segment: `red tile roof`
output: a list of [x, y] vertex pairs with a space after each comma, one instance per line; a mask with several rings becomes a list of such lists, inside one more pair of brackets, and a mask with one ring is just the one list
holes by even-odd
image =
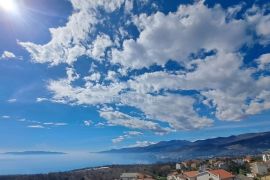
[[198, 175], [198, 171], [187, 171], [189, 172], [184, 172], [183, 174], [188, 177], [196, 177]]
[[220, 177], [222, 179], [232, 178], [235, 177], [234, 175], [229, 172], [226, 171], [222, 169], [217, 169], [219, 170], [210, 170], [209, 172], [215, 175]]

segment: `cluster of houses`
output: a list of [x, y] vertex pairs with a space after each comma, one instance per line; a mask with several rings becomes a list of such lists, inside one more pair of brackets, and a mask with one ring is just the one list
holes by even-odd
[[[249, 168], [249, 172], [242, 174], [235, 175], [228, 171], [228, 159], [224, 158], [218, 158], [208, 159], [207, 161], [203, 160], [193, 160], [176, 163], [176, 169], [167, 175], [167, 180], [250, 180], [255, 179], [270, 180], [270, 151], [269, 151], [262, 154], [261, 158], [257, 159], [249, 156], [242, 158], [233, 158], [229, 160], [239, 166], [247, 165]], [[123, 173], [120, 178], [120, 180], [155, 180], [152, 176], [140, 173]]]
[[170, 174], [167, 176], [167, 180], [232, 180], [236, 179], [234, 175], [229, 172], [226, 171], [222, 169], [219, 169], [215, 170], [197, 171], [190, 171], [184, 172], [178, 173], [180, 172], [174, 172]]
[[269, 177], [269, 180], [270, 180], [270, 176], [266, 176], [270, 174], [270, 153], [269, 151], [262, 154], [262, 161], [258, 161], [250, 163], [251, 172], [254, 178], [255, 177]]

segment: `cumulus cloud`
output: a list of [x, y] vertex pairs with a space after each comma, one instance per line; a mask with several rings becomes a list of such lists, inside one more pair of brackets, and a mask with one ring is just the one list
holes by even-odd
[[270, 25], [270, 16], [267, 12], [269, 7], [269, 3], [267, 7], [267, 4], [266, 6], [261, 8], [257, 6], [254, 6], [246, 12], [247, 18], [248, 21], [255, 30], [256, 33], [259, 37], [259, 42], [264, 45], [266, 45], [270, 43], [270, 29], [269, 31]]
[[266, 53], [268, 54], [264, 54], [260, 56], [257, 60], [259, 69], [262, 70], [269, 68], [267, 69], [270, 70], [270, 53]]
[[13, 53], [9, 51], [4, 51], [0, 57], [0, 59], [12, 59], [16, 58], [16, 55]]
[[246, 27], [247, 25], [244, 20], [234, 20], [226, 21], [227, 13], [220, 7], [209, 8], [201, 1], [192, 5], [182, 5], [179, 7], [177, 12], [166, 15], [160, 12], [149, 16], [145, 14], [140, 15], [134, 19], [134, 22], [141, 31], [138, 39], [129, 39], [124, 41], [123, 46], [123, 50], [113, 49], [112, 54], [112, 63], [119, 63], [125, 67], [130, 68], [139, 68], [148, 67], [154, 64], [163, 65], [170, 59], [175, 60], [182, 64], [187, 62], [191, 53], [196, 53], [203, 49], [207, 51], [215, 49], [225, 51], [234, 51], [241, 47], [241, 45], [249, 40], [249, 39], [246, 33]]
[[101, 8], [108, 12], [112, 12], [121, 7], [124, 1], [124, 0], [109, 1], [99, 0], [95, 1], [83, 0], [79, 1], [75, 0], [71, 0], [73, 7], [76, 11], [69, 17], [69, 21], [65, 26], [56, 28], [49, 28], [52, 38], [48, 43], [43, 45], [37, 44], [30, 42], [18, 42], [23, 47], [30, 53], [32, 58], [34, 62], [41, 63], [49, 63], [52, 65], [57, 65], [63, 63], [71, 64], [76, 61], [78, 57], [85, 55], [89, 55], [95, 58], [101, 59], [100, 58], [104, 57], [104, 51], [107, 47], [111, 45], [112, 43], [107, 35], [101, 35], [96, 38], [92, 44], [88, 42], [92, 40], [91, 34], [95, 32], [95, 25], [103, 21], [98, 19], [95, 9]]
[[[269, 54], [262, 54], [254, 60], [258, 67], [246, 67], [244, 60], [246, 54], [240, 51], [243, 46], [249, 48], [256, 44], [265, 45], [269, 44], [269, 16], [264, 8], [255, 6], [245, 11], [241, 17], [235, 18], [242, 9], [242, 4], [225, 9], [218, 5], [209, 8], [204, 1], [197, 1], [192, 4], [182, 5], [174, 12], [165, 13], [158, 11], [148, 14], [132, 14], [133, 4], [132, 1], [126, 0], [107, 1], [103, 0], [91, 1], [83, 0], [79, 2], [75, 0], [71, 0], [74, 10], [66, 26], [50, 29], [52, 38], [47, 44], [41, 45], [30, 42], [19, 42], [30, 54], [34, 62], [56, 65], [64, 62], [69, 66], [66, 70], [66, 78], [50, 80], [47, 87], [52, 94], [50, 101], [75, 105], [88, 105], [97, 107], [100, 116], [108, 122], [100, 125], [121, 126], [137, 130], [147, 130], [158, 134], [162, 134], [179, 130], [190, 130], [212, 126], [215, 120], [238, 121], [250, 115], [258, 114], [270, 108], [270, 77], [264, 72], [269, 70]], [[129, 21], [119, 27], [104, 23], [111, 17], [100, 17], [99, 10], [101, 9], [109, 14], [121, 9], [131, 14]], [[92, 58], [95, 65], [91, 64], [89, 73], [82, 75], [73, 63], [82, 55]], [[96, 28], [101, 24], [105, 27], [120, 33], [122, 37], [114, 36], [100, 32]], [[168, 70], [165, 65], [170, 59], [182, 66], [181, 70]], [[139, 33], [136, 38], [125, 29], [130, 23], [137, 27]], [[126, 111], [121, 111], [120, 107], [127, 107], [139, 112], [135, 115]], [[132, 135], [125, 134], [112, 141], [119, 142]], [[207, 108], [207, 113], [201, 113], [198, 107]], [[152, 65], [160, 65], [159, 70], [150, 69]], [[144, 67], [144, 71], [136, 71]], [[39, 98], [39, 102], [46, 100]], [[81, 83], [76, 83], [77, 79]], [[111, 104], [113, 108], [108, 108]]]
[[107, 48], [113, 45], [113, 43], [108, 35], [103, 34], [98, 36], [97, 37], [93, 43], [92, 43], [91, 47], [89, 54], [89, 55], [95, 59], [100, 60], [104, 59], [105, 57], [105, 52], [106, 48]]
[[118, 111], [100, 111], [100, 116], [108, 121], [109, 125], [114, 126], [120, 125], [126, 127], [136, 129], [140, 129], [149, 130], [153, 131], [157, 133], [167, 133], [171, 130], [168, 128], [164, 128], [159, 125], [159, 124], [152, 121], [140, 119], [123, 113]]

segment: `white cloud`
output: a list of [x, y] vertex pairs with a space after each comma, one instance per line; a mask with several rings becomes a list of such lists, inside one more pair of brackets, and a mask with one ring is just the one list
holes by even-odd
[[[113, 31], [122, 33], [122, 37], [111, 37], [101, 32], [96, 32], [96, 25], [109, 19], [99, 17], [98, 9], [103, 8], [108, 14], [122, 7], [128, 12], [133, 8], [132, 1], [126, 0], [107, 1], [103, 0], [91, 1], [83, 0], [79, 1], [71, 0], [74, 11], [65, 27], [50, 28], [52, 38], [46, 45], [40, 45], [29, 42], [20, 42], [20, 44], [28, 50], [35, 62], [55, 64], [66, 63], [71, 66], [66, 69], [67, 77], [56, 80], [48, 81], [48, 89], [53, 95], [50, 101], [75, 105], [86, 105], [103, 107], [110, 104], [114, 104], [116, 108], [98, 108], [101, 117], [107, 120], [107, 123], [99, 123], [95, 125], [105, 125], [122, 126], [133, 129], [147, 130], [162, 134], [177, 130], [187, 130], [208, 127], [212, 125], [214, 121], [210, 117], [213, 113], [217, 119], [236, 121], [241, 120], [250, 115], [259, 113], [270, 108], [270, 78], [266, 75], [259, 75], [254, 79], [254, 73], [269, 69], [269, 54], [262, 55], [256, 60], [258, 67], [248, 68], [243, 66], [244, 55], [238, 50], [245, 45], [252, 47], [253, 43], [259, 43], [266, 45], [269, 41], [269, 15], [265, 15], [263, 11], [254, 6], [246, 12], [243, 18], [235, 18], [235, 14], [241, 10], [242, 4], [225, 10], [219, 5], [212, 8], [205, 6], [203, 0], [190, 5], [181, 5], [176, 12], [166, 14], [159, 12], [148, 15], [144, 14], [132, 15], [130, 20], [139, 28], [139, 36], [135, 39], [122, 27], [109, 26]], [[144, 67], [148, 68], [154, 64], [163, 66], [170, 59], [176, 61], [186, 69], [172, 72], [164, 70], [129, 76], [129, 70], [139, 69]], [[96, 64], [101, 65], [108, 71], [103, 73], [93, 62], [88, 75], [84, 76], [79, 73], [72, 64], [83, 54], [94, 59]], [[138, 116], [134, 116], [129, 113], [119, 112], [118, 106], [127, 106], [140, 111]], [[209, 116], [202, 116], [197, 107], [198, 103], [209, 108]], [[196, 55], [213, 50], [214, 53], [203, 58]], [[126, 134], [118, 137], [115, 141], [123, 141]], [[74, 81], [83, 79], [82, 84], [75, 85]], [[124, 68], [113, 69], [116, 63]], [[37, 98], [37, 102], [48, 100], [44, 98]], [[259, 36], [259, 40], [255, 39], [251, 34]]]
[[18, 100], [16, 99], [10, 99], [6, 101], [9, 103], [14, 103]]
[[94, 0], [96, 1], [82, 0], [79, 1], [75, 0], [71, 0], [71, 2], [75, 11], [73, 13], [69, 18], [69, 20], [65, 26], [56, 28], [50, 28], [49, 30], [51, 34], [51, 39], [48, 43], [43, 45], [37, 44], [30, 42], [19, 42], [19, 44], [25, 48], [31, 55], [34, 62], [43, 63], [49, 63], [52, 65], [57, 65], [63, 63], [71, 64], [76, 61], [78, 57], [85, 55], [89, 55], [90, 50], [90, 56], [100, 59], [104, 56], [104, 49], [112, 44], [109, 37], [105, 35], [98, 36], [91, 47], [89, 42], [93, 40], [91, 36], [96, 30], [94, 26], [103, 21], [98, 19], [98, 15], [96, 9], [101, 8], [108, 12], [112, 12], [121, 7], [124, 1], [124, 0], [107, 1], [103, 0]]
[[129, 131], [125, 133], [132, 136], [142, 135], [143, 133], [142, 132], [134, 131]]
[[26, 120], [25, 118], [20, 118], [22, 119], [18, 119], [18, 121], [23, 122], [27, 121]]
[[114, 139], [112, 139], [112, 141], [114, 144], [122, 142], [125, 138], [122, 136], [120, 136]]
[[26, 127], [30, 128], [41, 129], [46, 128], [44, 126], [40, 125], [30, 125]]
[[85, 126], [91, 126], [93, 123], [93, 121], [89, 120], [85, 120], [84, 123]]
[[246, 14], [246, 18], [251, 27], [252, 28], [253, 28], [255, 32], [259, 37], [259, 43], [265, 45], [269, 44], [270, 42], [270, 16], [267, 12], [269, 8], [269, 2], [267, 5], [263, 7], [259, 7], [254, 5], [251, 9], [247, 10]]
[[101, 122], [98, 123], [94, 125], [97, 127], [101, 127], [106, 126], [106, 124]]
[[69, 124], [60, 122], [58, 123], [54, 123], [54, 126], [67, 126]]
[[156, 144], [156, 143], [148, 141], [136, 141], [136, 144], [128, 146], [131, 147], [145, 147], [151, 145]]
[[168, 128], [163, 128], [157, 123], [150, 121], [146, 120], [142, 120], [138, 118], [133, 117], [118, 111], [100, 111], [100, 116], [108, 121], [109, 124], [113, 126], [122, 126], [134, 129], [141, 129], [153, 131], [157, 133], [167, 133], [171, 130]]
[[65, 103], [69, 102], [73, 102], [80, 105], [85, 104], [89, 104], [91, 105], [109, 103], [113, 102], [120, 97], [118, 97], [119, 93], [126, 85], [122, 83], [115, 83], [110, 85], [104, 86], [100, 84], [95, 85], [90, 82], [88, 82], [84, 85], [87, 87], [74, 87], [70, 85], [70, 83], [63, 79], [62, 80], [54, 81], [49, 82], [49, 84], [48, 89], [55, 94], [54, 95], [53, 99], [57, 102], [61, 102]]
[[16, 55], [13, 53], [9, 51], [4, 51], [0, 57], [0, 59], [12, 59], [16, 58]]
[[100, 60], [104, 59], [105, 55], [105, 52], [106, 48], [107, 48], [113, 45], [113, 43], [108, 35], [103, 34], [98, 36], [97, 37], [91, 46], [91, 48], [89, 54], [89, 55], [95, 59]]
[[200, 128], [208, 126], [212, 126], [211, 125], [213, 121], [205, 117], [198, 116], [193, 107], [195, 101], [192, 97], [184, 96], [173, 94], [157, 95], [153, 96], [148, 94], [128, 93], [126, 95], [122, 95], [122, 104], [128, 104], [137, 108], [144, 112], [146, 116], [150, 119], [152, 119], [168, 123], [171, 128], [178, 130], [186, 130]]
[[3, 115], [2, 118], [5, 119], [9, 119], [11, 117], [7, 115]]
[[46, 125], [53, 125], [55, 123], [51, 122], [46, 122], [42, 124]]
[[266, 53], [268, 54], [264, 54], [260, 56], [257, 60], [257, 61], [259, 65], [259, 69], [263, 70], [267, 68], [268, 68], [269, 71], [270, 67], [270, 53]]
[[38, 97], [37, 99], [36, 97], [36, 102], [41, 102], [48, 101], [48, 99], [46, 98]]
[[133, 9], [134, 6], [133, 1], [134, 0], [126, 0], [125, 3], [125, 9], [126, 13], [130, 13]]
[[127, 131], [129, 132], [125, 132], [124, 135], [122, 135], [116, 138], [112, 139], [112, 142], [115, 144], [119, 143], [125, 140], [126, 139], [141, 135], [143, 135], [143, 133], [136, 131]]
[[99, 81], [101, 77], [100, 73], [96, 72], [97, 73], [94, 73], [89, 76], [84, 77], [85, 82], [86, 81], [90, 81], [97, 82]]
[[43, 125], [48, 126], [67, 126], [68, 124], [67, 123], [59, 122], [46, 122], [42, 123]]
[[141, 31], [138, 39], [129, 39], [124, 41], [123, 46], [123, 50], [114, 49], [112, 52], [112, 63], [119, 63], [127, 68], [136, 68], [148, 67], [153, 64], [164, 65], [168, 60], [172, 59], [184, 64], [188, 61], [191, 53], [196, 53], [202, 49], [209, 51], [215, 49], [228, 52], [236, 50], [249, 40], [249, 38], [246, 33], [246, 29], [247, 23], [243, 20], [234, 20], [226, 21], [227, 16], [227, 12], [217, 5], [215, 8], [209, 8], [201, 1], [192, 5], [181, 5], [177, 12], [166, 15], [160, 12], [149, 16], [143, 14], [134, 19], [135, 24], [139, 27]]

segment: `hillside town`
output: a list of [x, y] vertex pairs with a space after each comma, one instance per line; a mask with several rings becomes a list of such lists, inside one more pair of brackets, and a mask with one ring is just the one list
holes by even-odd
[[270, 180], [270, 150], [260, 155], [256, 156], [247, 156], [239, 158], [234, 157], [230, 157], [212, 158], [205, 160], [192, 160], [176, 163], [175, 168], [171, 170], [167, 177], [154, 177], [150, 175], [142, 173], [124, 173], [120, 176], [120, 180], [155, 180], [153, 179], [161, 180], [165, 179], [170, 180], [250, 180], [254, 179], [263, 180]]

